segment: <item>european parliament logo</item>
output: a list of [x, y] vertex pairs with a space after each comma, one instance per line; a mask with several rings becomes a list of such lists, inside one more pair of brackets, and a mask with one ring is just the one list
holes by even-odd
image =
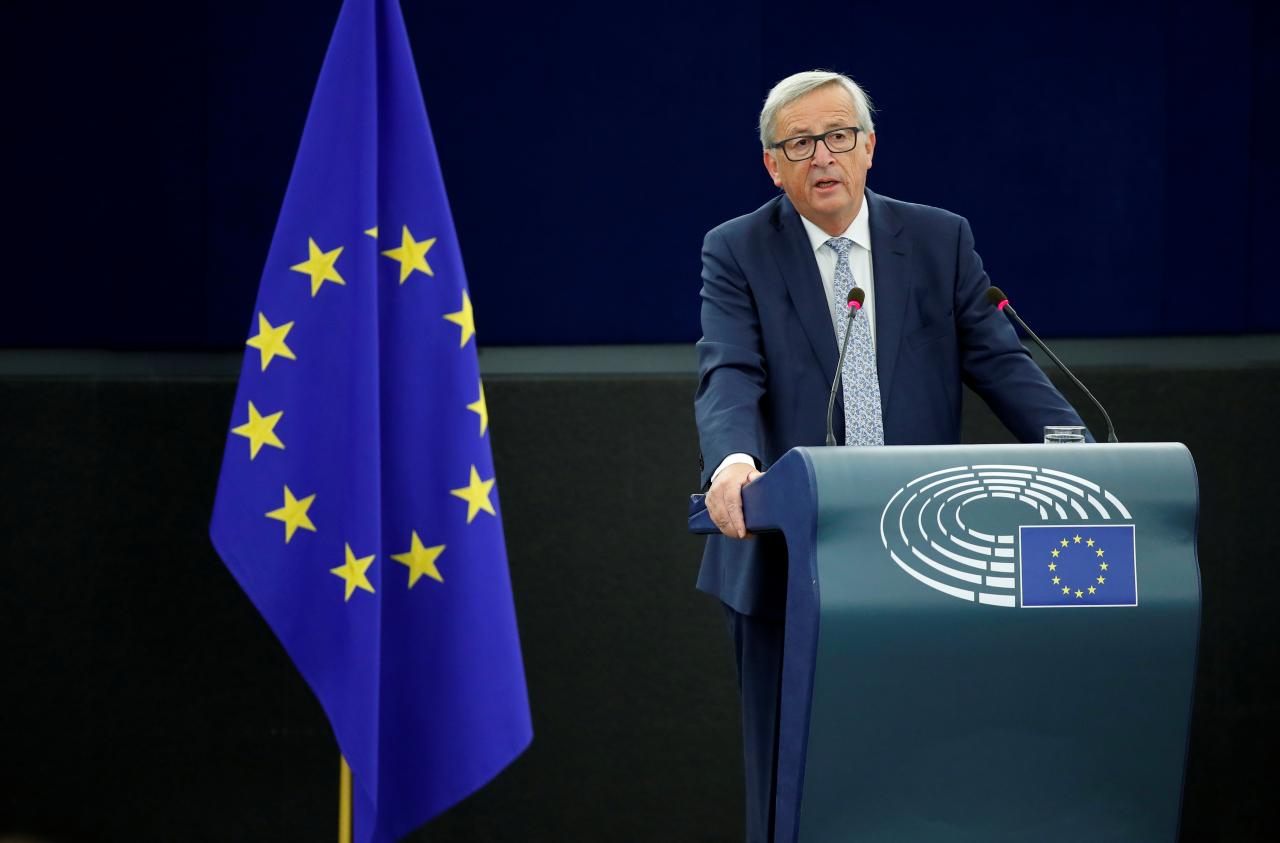
[[947, 468], [915, 478], [893, 493], [882, 513], [879, 536], [892, 562], [917, 582], [951, 597], [985, 605], [1031, 608], [1137, 606], [1136, 527], [1130, 512], [1113, 493], [1084, 477], [1059, 470], [1022, 465], [982, 464]]

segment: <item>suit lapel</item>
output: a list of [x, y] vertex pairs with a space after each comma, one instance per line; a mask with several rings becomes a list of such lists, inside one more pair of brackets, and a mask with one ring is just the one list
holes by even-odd
[[838, 350], [829, 307], [815, 257], [800, 217], [789, 200], [784, 197], [780, 200], [776, 226], [777, 248], [771, 250], [811, 346], [821, 366], [826, 382], [830, 383], [834, 376]]
[[897, 215], [881, 197], [867, 190], [865, 195], [868, 206], [872, 254], [876, 319], [877, 370], [880, 384], [882, 411], [887, 411], [904, 330], [907, 305], [911, 295], [910, 248], [901, 235], [903, 225]]

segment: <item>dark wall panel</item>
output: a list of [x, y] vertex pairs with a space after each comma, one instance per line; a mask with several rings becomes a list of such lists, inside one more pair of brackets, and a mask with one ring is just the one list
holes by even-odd
[[[0, 382], [0, 406], [30, 409], [25, 421], [0, 422], [4, 588], [0, 592], [0, 683], [5, 690], [0, 727], [0, 835], [22, 828], [75, 841], [262, 841], [327, 839], [335, 822], [337, 751], [322, 713], [285, 654], [211, 549], [206, 532], [233, 390], [230, 382], [24, 382]], [[491, 786], [432, 826], [431, 840], [514, 841], [576, 839], [730, 841], [740, 836], [738, 728], [731, 652], [718, 606], [693, 589], [700, 540], [685, 533], [682, 499], [697, 482], [690, 382], [529, 380], [488, 383], [495, 454], [535, 729], [533, 747]]]
[[[326, 839], [333, 833], [337, 758], [323, 715], [281, 649], [210, 549], [205, 530], [234, 388], [228, 380], [0, 379], [0, 543], [0, 688], [0, 835], [23, 828], [62, 841], [260, 841]], [[732, 841], [742, 839], [738, 723], [729, 645], [717, 605], [692, 589], [700, 542], [684, 533], [684, 499], [698, 481], [689, 377], [531, 377], [488, 379], [493, 441], [535, 725], [533, 747], [490, 786], [428, 826], [419, 839], [433, 841]], [[1184, 840], [1267, 840], [1280, 708], [1271, 596], [1280, 589], [1274, 542], [1264, 527], [1280, 458], [1270, 427], [1280, 414], [1279, 368], [1178, 370], [1103, 368], [1081, 372], [1112, 413], [1126, 441], [1184, 440], [1197, 459], [1201, 489], [1200, 561], [1204, 595], [1202, 642], [1184, 814]], [[1006, 437], [982, 405], [966, 404], [966, 440], [1002, 442]]]

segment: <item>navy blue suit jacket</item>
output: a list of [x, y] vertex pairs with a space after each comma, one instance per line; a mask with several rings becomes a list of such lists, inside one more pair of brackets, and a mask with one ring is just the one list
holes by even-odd
[[[979, 394], [1021, 442], [1041, 442], [1045, 424], [1082, 424], [1080, 418], [1025, 351], [1008, 320], [984, 299], [989, 284], [966, 219], [943, 210], [889, 199], [867, 190], [874, 281], [877, 361], [886, 445], [957, 443], [960, 436], [962, 382]], [[752, 213], [725, 223], [707, 233], [703, 247], [702, 338], [698, 344], [700, 378], [695, 404], [703, 466], [703, 487], [726, 455], [748, 453], [765, 469], [792, 447], [824, 445], [828, 395], [838, 356], [837, 338], [814, 254], [797, 210], [781, 195]], [[781, 617], [785, 607], [785, 545], [780, 534], [764, 534], [751, 541], [716, 535], [708, 539], [697, 585], [742, 613]], [[836, 441], [844, 442], [842, 403], [836, 400]]]

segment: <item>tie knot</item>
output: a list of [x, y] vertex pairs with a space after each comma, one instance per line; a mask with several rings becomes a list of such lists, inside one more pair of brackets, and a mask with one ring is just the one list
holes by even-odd
[[839, 258], [846, 258], [853, 243], [851, 239], [843, 237], [833, 237], [826, 241], [825, 245], [829, 247], [836, 253]]

